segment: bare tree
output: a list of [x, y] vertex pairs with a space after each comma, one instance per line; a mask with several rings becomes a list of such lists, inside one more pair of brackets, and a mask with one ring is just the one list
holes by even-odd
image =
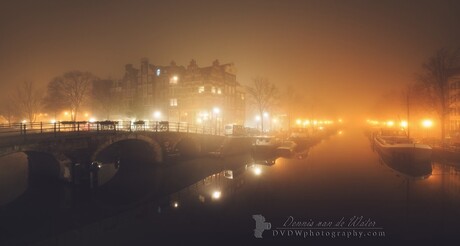
[[88, 72], [74, 71], [65, 73], [64, 75], [55, 78], [49, 82], [48, 87], [47, 96], [45, 101], [49, 108], [49, 106], [55, 103], [57, 108], [60, 107], [65, 107], [69, 109], [71, 113], [71, 120], [76, 121], [78, 113], [81, 107], [88, 99], [91, 91], [91, 87], [94, 80], [96, 80], [95, 76]]
[[13, 121], [18, 117], [18, 110], [15, 103], [14, 104], [14, 100], [9, 97], [5, 98], [4, 98], [0, 104], [0, 115], [7, 121], [9, 126], [10, 126]]
[[264, 123], [263, 113], [269, 110], [271, 106], [273, 106], [277, 98], [278, 94], [278, 89], [274, 84], [270, 83], [268, 79], [263, 77], [257, 77], [253, 79], [253, 86], [247, 86], [246, 88], [247, 92], [251, 99], [254, 103], [254, 105], [258, 112], [261, 120], [261, 127], [262, 133], [264, 130], [264, 126], [263, 121]]
[[418, 86], [419, 90], [424, 96], [426, 100], [424, 102], [436, 112], [441, 122], [441, 141], [445, 141], [446, 131], [446, 125], [448, 117], [450, 105], [449, 94], [449, 79], [453, 76], [452, 71], [457, 68], [458, 68], [460, 59], [460, 50], [453, 51], [446, 49], [440, 49], [422, 65], [423, 71], [418, 77]]
[[16, 89], [16, 94], [14, 100], [16, 102], [17, 108], [22, 116], [26, 117], [29, 122], [32, 123], [36, 121], [36, 118], [41, 109], [42, 95], [43, 95], [42, 90], [36, 88], [33, 82], [27, 81], [19, 85]]
[[120, 98], [115, 96], [111, 91], [112, 86], [114, 81], [110, 79], [104, 80], [98, 80], [94, 82], [92, 94], [93, 98], [93, 108], [97, 110], [100, 116], [102, 116], [106, 119], [109, 120], [112, 113], [117, 109], [118, 109], [119, 105]]

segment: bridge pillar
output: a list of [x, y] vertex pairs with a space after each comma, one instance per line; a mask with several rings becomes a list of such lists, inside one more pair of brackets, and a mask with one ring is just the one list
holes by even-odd
[[59, 179], [64, 181], [67, 182], [72, 183], [74, 180], [74, 163], [68, 157], [61, 153], [55, 153], [53, 155], [57, 162], [59, 166]]

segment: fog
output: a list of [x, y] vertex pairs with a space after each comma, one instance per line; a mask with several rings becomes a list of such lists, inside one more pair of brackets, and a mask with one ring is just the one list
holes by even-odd
[[102, 78], [121, 79], [126, 63], [139, 64], [141, 57], [148, 57], [153, 64], [166, 65], [173, 60], [179, 65], [187, 65], [191, 59], [195, 59], [199, 66], [209, 66], [216, 58], [223, 63], [233, 62], [238, 70], [237, 79], [242, 85], [249, 84], [255, 76], [265, 76], [282, 90], [290, 83], [305, 100], [299, 101], [301, 108], [315, 108], [315, 115], [364, 119], [374, 104], [389, 90], [398, 91], [404, 85], [413, 81], [423, 62], [437, 49], [445, 47], [449, 48], [459, 44], [460, 36], [458, 30], [460, 1], [295, 1], [94, 1], [80, 1], [73, 3], [52, 0], [42, 1], [10, 1], [3, 3], [0, 12], [0, 70], [1, 78], [0, 91], [4, 97], [18, 82], [33, 81], [44, 87], [52, 78], [70, 70], [88, 71]]

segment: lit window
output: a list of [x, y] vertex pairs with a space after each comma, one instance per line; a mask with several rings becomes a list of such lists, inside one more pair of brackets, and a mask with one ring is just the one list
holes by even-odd
[[211, 91], [214, 95], [216, 92], [216, 88], [214, 87], [212, 87]]
[[205, 90], [204, 86], [199, 86], [198, 91], [198, 93], [203, 93]]
[[175, 75], [171, 77], [170, 80], [170, 84], [177, 84], [179, 79], [180, 78], [176, 75]]
[[161, 72], [161, 70], [159, 69], [156, 70], [156, 75], [159, 76], [160, 76]]
[[176, 98], [172, 98], [171, 100], [170, 98], [170, 106], [174, 107], [177, 106], [177, 99]]
[[218, 88], [217, 90], [217, 94], [222, 94], [221, 88]]

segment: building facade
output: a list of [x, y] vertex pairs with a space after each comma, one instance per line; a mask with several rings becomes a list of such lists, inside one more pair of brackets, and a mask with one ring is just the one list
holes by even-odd
[[451, 75], [449, 79], [449, 106], [450, 104], [449, 112], [448, 127], [451, 137], [455, 136], [460, 139], [460, 69], [456, 69], [451, 71]]
[[141, 62], [140, 69], [135, 68], [132, 64], [126, 64], [124, 77], [115, 83], [111, 91], [112, 95], [120, 99], [121, 103], [118, 110], [118, 117], [154, 120], [163, 120], [175, 122], [187, 122], [191, 124], [200, 124], [211, 127], [222, 128], [226, 123], [243, 124], [245, 115], [245, 94], [243, 89], [236, 78], [236, 70], [233, 63], [221, 64], [216, 60], [209, 67], [199, 67], [194, 59], [186, 67], [178, 65], [173, 61], [167, 66], [152, 65], [145, 57]]

